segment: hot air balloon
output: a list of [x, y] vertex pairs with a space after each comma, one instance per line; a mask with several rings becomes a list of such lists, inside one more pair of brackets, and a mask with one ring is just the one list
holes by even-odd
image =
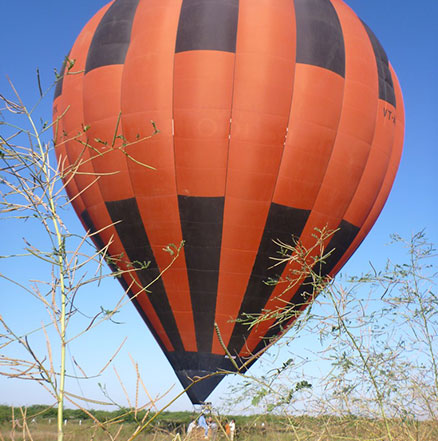
[[[83, 29], [72, 48], [55, 91], [54, 107], [56, 150], [61, 169], [78, 172], [66, 177], [66, 190], [85, 228], [93, 233], [97, 248], [109, 244], [110, 256], [124, 256], [131, 262], [149, 262], [149, 266], [119, 279], [185, 388], [192, 380], [221, 370], [235, 371], [249, 355], [262, 350], [268, 338], [284, 333], [284, 328], [270, 319], [251, 329], [236, 319], [246, 313], [257, 314], [268, 308], [277, 308], [282, 287], [264, 283], [269, 277], [286, 273], [286, 263], [269, 270], [277, 250], [274, 240], [290, 243], [292, 236], [307, 246], [316, 227], [337, 230], [325, 247], [332, 252], [324, 267], [325, 274], [334, 276], [361, 243], [382, 210], [395, 177], [401, 155], [404, 127], [404, 106], [399, 83], [383, 49], [373, 33], [342, 0], [116, 0], [101, 9]], [[192, 403], [203, 403], [223, 377], [217, 374], [195, 384], [187, 391]], [[176, 262], [145, 293], [144, 288], [168, 266], [170, 257], [162, 248], [184, 241], [185, 245]], [[284, 293], [281, 302], [301, 303], [302, 287]], [[152, 120], [160, 132], [152, 138]], [[213, 326], [217, 323], [222, 343]], [[75, 63], [70, 72], [65, 66]]]

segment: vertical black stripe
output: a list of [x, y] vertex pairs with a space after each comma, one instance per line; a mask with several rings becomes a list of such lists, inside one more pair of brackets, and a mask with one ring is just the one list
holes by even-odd
[[[119, 237], [127, 254], [127, 257], [135, 269], [140, 267], [145, 264], [149, 264], [146, 269], [139, 269], [136, 273], [143, 287], [147, 286], [150, 282], [159, 276], [160, 272], [152, 251], [139, 211], [135, 198], [123, 200], [106, 202], [106, 206], [117, 231]], [[148, 290], [148, 296], [175, 350], [184, 350], [182, 342], [172, 310], [162, 280], [158, 279]]]
[[54, 95], [54, 100], [62, 94], [63, 80], [66, 73], [66, 68], [70, 53], [65, 57], [65, 58], [62, 64], [58, 80], [57, 78], [56, 83]]
[[[325, 249], [325, 253], [332, 251], [328, 258], [321, 264], [320, 268], [314, 268], [314, 272], [320, 272], [321, 276], [325, 276], [331, 272], [335, 266], [345, 253], [361, 229], [346, 221], [342, 220], [332, 238]], [[313, 293], [312, 277], [307, 277], [299, 288], [288, 305], [296, 305], [296, 310], [306, 302]], [[260, 342], [252, 352], [256, 353], [263, 349], [270, 341], [282, 332], [286, 322], [274, 324], [262, 338]]]
[[[140, 306], [137, 300], [134, 296], [134, 293], [130, 290], [127, 282], [121, 276], [117, 278], [124, 290], [127, 292], [139, 314], [148, 327], [150, 331], [159, 345], [163, 352], [167, 354], [167, 350], [162, 341], [160, 337], [152, 325], [145, 313]], [[87, 210], [85, 210], [81, 215], [82, 220], [86, 228], [92, 236], [91, 237], [98, 251], [102, 250], [105, 246], [104, 242], [98, 234], [96, 234], [96, 229]], [[113, 272], [117, 272], [118, 270], [115, 264], [111, 263], [110, 258], [106, 261], [108, 265]]]
[[178, 196], [179, 209], [183, 239], [185, 242], [184, 249], [192, 304], [194, 321], [198, 350], [202, 352], [211, 352], [213, 333], [218, 281], [224, 205], [224, 197], [196, 197]]
[[133, 292], [129, 288], [128, 284], [123, 277], [119, 277], [119, 281], [121, 285], [130, 298], [140, 316], [146, 324], [154, 338], [166, 356], [169, 353], [156, 330], [147, 316], [145, 312], [140, 305]]
[[356, 237], [360, 229], [360, 228], [344, 220], [342, 220], [338, 226], [338, 230], [335, 232], [326, 248], [326, 252], [332, 251], [330, 255], [321, 267], [321, 273], [325, 275], [329, 274], [345, 253]]
[[297, 35], [297, 44], [296, 59], [297, 63], [309, 64], [322, 67], [328, 69], [345, 77], [345, 50], [343, 34], [339, 19], [335, 9], [329, 0], [295, 0], [295, 4]]
[[[239, 313], [240, 318], [244, 313], [251, 314], [261, 314], [267, 303], [276, 285], [266, 283], [269, 279], [276, 281], [283, 271], [286, 264], [282, 264], [270, 269], [275, 262], [271, 259], [274, 257], [280, 257], [279, 252], [279, 247], [273, 241], [277, 239], [285, 243], [291, 243], [293, 238], [298, 238], [301, 234], [310, 213], [310, 211], [279, 205], [272, 202], [256, 259]], [[231, 354], [238, 354], [244, 345], [246, 339], [250, 332], [247, 325], [236, 321], [228, 347]]]
[[376, 60], [378, 73], [379, 85], [379, 98], [391, 104], [395, 107], [396, 105], [396, 101], [393, 81], [389, 66], [387, 55], [385, 51], [377, 38], [370, 28], [363, 22], [362, 22], [366, 30], [372, 45], [374, 52]]
[[236, 46], [237, 29], [239, 0], [183, 0], [179, 21], [175, 52], [180, 52], [194, 50], [213, 50], [231, 52], [236, 52]]
[[119, 64], [124, 64], [127, 52], [130, 45], [132, 26], [139, 0], [116, 0], [104, 15], [95, 32], [88, 53], [86, 62], [85, 73], [87, 73], [93, 69], [103, 66]]

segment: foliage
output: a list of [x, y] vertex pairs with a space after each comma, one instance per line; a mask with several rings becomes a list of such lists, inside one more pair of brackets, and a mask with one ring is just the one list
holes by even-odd
[[[298, 441], [302, 440], [311, 441], [376, 441], [384, 439], [385, 428], [382, 421], [351, 416], [338, 417], [326, 415], [317, 417], [305, 416], [285, 417], [287, 416], [264, 415], [241, 416], [237, 422], [237, 440], [242, 441]], [[429, 441], [437, 439], [438, 433], [438, 423], [431, 421], [418, 421], [409, 426], [399, 424], [398, 420], [391, 420], [390, 427], [396, 441]], [[11, 422], [0, 424], [0, 439], [14, 436], [14, 440], [29, 439], [36, 441], [45, 441], [56, 438], [56, 425], [48, 419], [44, 418], [29, 423], [32, 433], [32, 438], [20, 437], [23, 432], [23, 426], [22, 422], [17, 422], [15, 428], [11, 431]], [[77, 441], [87, 441], [91, 439], [98, 441], [108, 439], [103, 431], [96, 432], [91, 421], [82, 421], [81, 426], [77, 419], [70, 419], [65, 428], [66, 439]], [[185, 439], [185, 427], [177, 426], [178, 416], [173, 413], [169, 413], [168, 418], [175, 418], [174, 429], [167, 430], [161, 425], [156, 425], [147, 432], [142, 433], [137, 439], [145, 441], [159, 441]], [[110, 427], [111, 433], [119, 433], [120, 439], [126, 439], [135, 428], [135, 424], [129, 422]], [[216, 439], [225, 440], [225, 434], [219, 433]], [[192, 441], [204, 438], [190, 437]], [[224, 420], [232, 418], [228, 415]]]
[[[290, 358], [277, 368], [272, 368], [263, 376], [254, 379], [246, 378], [233, 393], [240, 391], [233, 403], [241, 402], [246, 398], [249, 407], [256, 405], [265, 411], [292, 417], [303, 412], [313, 416], [330, 415], [334, 417], [374, 421], [379, 433], [388, 440], [398, 439], [402, 430], [411, 433], [422, 422], [427, 422], [436, 430], [438, 410], [438, 372], [437, 368], [438, 338], [437, 256], [434, 245], [429, 242], [424, 232], [418, 232], [408, 240], [393, 234], [391, 246], [405, 250], [401, 261], [388, 261], [383, 269], [377, 270], [371, 265], [370, 271], [362, 275], [334, 281], [307, 265], [305, 271], [314, 271], [311, 295], [319, 294], [309, 313], [296, 315], [296, 305], [288, 304], [280, 311], [275, 311], [275, 316], [286, 322], [295, 320], [296, 325], [282, 343], [290, 348]], [[300, 245], [290, 245], [290, 252], [286, 259], [305, 262], [307, 253]], [[292, 288], [303, 275], [296, 272], [278, 283], [285, 283], [285, 291]], [[265, 316], [254, 317], [255, 324], [265, 320]], [[322, 233], [317, 242], [324, 242]], [[306, 349], [299, 352], [304, 343]], [[322, 373], [315, 375], [317, 368]]]
[[[32, 226], [32, 237], [23, 239], [22, 249], [0, 257], [6, 263], [17, 260], [16, 265], [26, 269], [38, 268], [38, 274], [27, 282], [0, 271], [0, 277], [17, 291], [23, 292], [35, 300], [47, 315], [42, 324], [35, 329], [22, 330], [19, 323], [10, 323], [0, 315], [0, 375], [33, 382], [42, 386], [53, 399], [52, 410], [40, 409], [44, 415], [56, 411], [58, 441], [63, 441], [64, 421], [71, 412], [64, 409], [64, 403], [77, 407], [77, 416], [81, 419], [91, 418], [105, 433], [106, 427], [100, 423], [98, 411], [94, 417], [85, 407], [83, 403], [119, 406], [119, 412], [112, 417], [111, 425], [131, 418], [139, 424], [131, 440], [149, 424], [150, 411], [155, 405], [139, 376], [137, 365], [132, 361], [137, 374], [135, 410], [125, 409], [113, 401], [102, 385], [106, 401], [98, 401], [90, 397], [76, 395], [70, 388], [71, 380], [84, 381], [91, 377], [71, 355], [73, 371], [67, 372], [67, 355], [71, 342], [82, 337], [106, 320], [116, 323], [115, 316], [130, 300], [125, 294], [110, 308], [100, 307], [98, 311], [81, 311], [79, 300], [84, 287], [101, 284], [104, 279], [124, 276], [126, 282], [136, 283], [135, 272], [145, 269], [149, 262], [126, 263], [124, 256], [109, 256], [108, 251], [111, 241], [97, 251], [93, 244], [95, 231], [88, 231], [81, 235], [71, 233], [62, 216], [72, 202], [64, 189], [77, 173], [83, 173], [84, 157], [80, 156], [70, 165], [61, 154], [56, 162], [55, 149], [59, 150], [64, 142], [77, 143], [81, 151], [101, 155], [117, 149], [125, 153], [126, 141], [114, 135], [112, 141], [105, 143], [105, 153], [98, 153], [81, 135], [90, 128], [85, 126], [82, 132], [67, 140], [59, 127], [63, 114], [51, 124], [36, 118], [37, 106], [27, 108], [11, 83], [14, 100], [0, 95], [2, 118], [0, 140], [0, 212], [2, 221], [12, 223], [15, 232], [22, 229], [17, 226]], [[178, 257], [182, 246], [170, 245], [164, 251], [169, 252], [169, 267]], [[110, 366], [120, 347], [102, 364], [95, 377], [99, 377]], [[28, 410], [21, 409], [12, 419], [21, 418], [27, 422]], [[140, 404], [140, 389], [146, 397], [146, 404]], [[53, 129], [57, 138], [56, 146], [49, 136]], [[151, 136], [159, 132], [153, 123]], [[92, 178], [95, 184], [100, 177], [97, 173]], [[149, 286], [143, 286], [140, 292], [147, 292]], [[23, 264], [23, 259], [30, 259], [31, 264]], [[134, 157], [127, 155], [128, 160], [136, 161]], [[156, 415], [151, 415], [150, 420], [156, 419]], [[111, 440], [113, 434], [106, 432]], [[67, 75], [76, 73], [67, 70]], [[68, 66], [73, 69], [73, 62]]]

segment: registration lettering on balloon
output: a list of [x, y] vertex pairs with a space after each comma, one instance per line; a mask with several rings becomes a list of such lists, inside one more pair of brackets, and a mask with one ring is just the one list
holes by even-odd
[[383, 116], [394, 123], [395, 125], [396, 120], [396, 116], [391, 109], [383, 108]]

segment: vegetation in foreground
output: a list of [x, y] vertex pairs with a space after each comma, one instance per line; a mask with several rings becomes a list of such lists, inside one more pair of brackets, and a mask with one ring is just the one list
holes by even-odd
[[[386, 427], [381, 420], [363, 418], [324, 416], [317, 417], [301, 416], [288, 417], [284, 416], [270, 415], [234, 416], [237, 426], [236, 441], [291, 441], [342, 441], [346, 440], [357, 441], [376, 441], [385, 439]], [[0, 441], [48, 441], [57, 439], [56, 410], [50, 408], [46, 414], [40, 412], [43, 406], [32, 406], [28, 409], [13, 409], [1, 405]], [[79, 414], [77, 410], [66, 409], [66, 420], [64, 428], [64, 439], [71, 441], [83, 441], [88, 440], [99, 441], [108, 439], [119, 440], [127, 439], [138, 424], [134, 421], [120, 421], [121, 411], [110, 412], [92, 411], [103, 420], [114, 422], [106, 424], [97, 424], [89, 417]], [[166, 412], [146, 431], [138, 435], [137, 439], [142, 441], [191, 440], [195, 441], [203, 439], [203, 431], [188, 436], [185, 431], [193, 416], [192, 412]], [[436, 421], [400, 420], [389, 421], [394, 440], [401, 441], [432, 441], [438, 439], [438, 425]], [[229, 440], [229, 436], [219, 428], [215, 434], [210, 431], [209, 437], [210, 441]], [[223, 416], [217, 419], [223, 428], [231, 416]], [[6, 410], [12, 412], [8, 415], [25, 414], [16, 419], [6, 418]]]

